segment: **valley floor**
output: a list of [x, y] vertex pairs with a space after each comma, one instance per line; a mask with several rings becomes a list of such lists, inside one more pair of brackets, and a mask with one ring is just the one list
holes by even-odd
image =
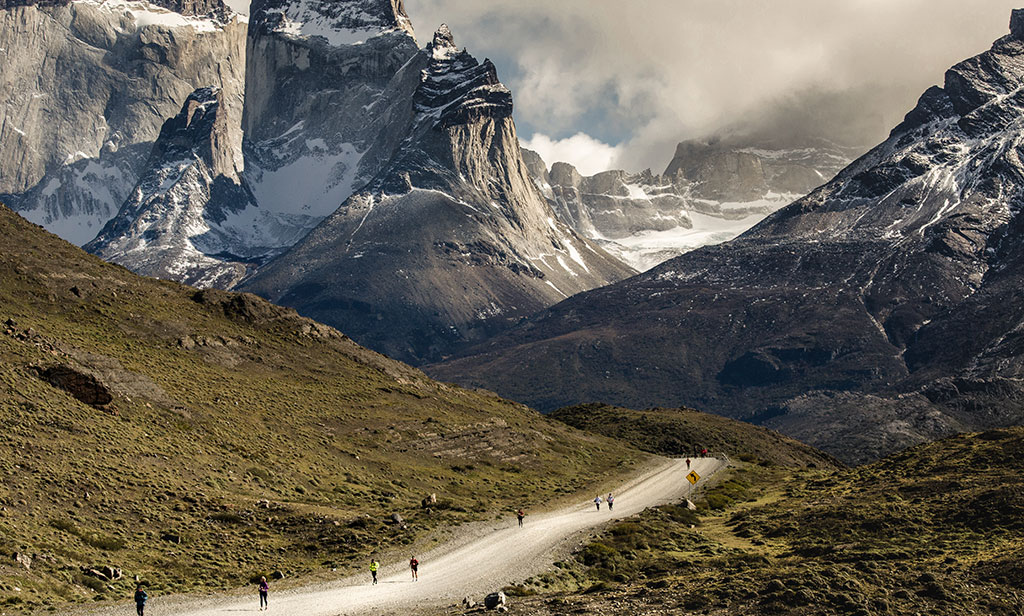
[[[330, 616], [403, 612], [431, 606], [451, 605], [468, 596], [478, 601], [486, 594], [518, 582], [547, 568], [582, 534], [608, 522], [634, 515], [647, 508], [678, 501], [687, 496], [687, 465], [682, 459], [656, 459], [656, 465], [617, 490], [614, 512], [604, 505], [597, 512], [588, 495], [581, 495], [582, 504], [547, 513], [527, 515], [524, 527], [519, 529], [512, 515], [416, 557], [420, 560], [420, 581], [412, 583], [406, 562], [383, 564], [379, 586], [370, 586], [368, 573], [335, 582], [270, 593], [271, 608], [277, 615]], [[227, 612], [258, 612], [258, 601], [254, 590], [250, 594], [201, 598], [178, 596], [152, 598], [146, 610], [147, 616], [210, 616]], [[693, 460], [693, 467], [701, 476], [702, 483], [726, 465], [723, 461], [711, 457]], [[99, 616], [128, 613], [124, 604], [101, 609], [69, 611], [64, 614]]]

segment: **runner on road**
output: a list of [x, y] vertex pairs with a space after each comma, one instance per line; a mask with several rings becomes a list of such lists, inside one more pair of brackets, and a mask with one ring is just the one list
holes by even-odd
[[613, 493], [609, 493], [606, 500], [607, 502], [609, 511], [612, 511], [613, 507], [614, 499]]
[[690, 458], [687, 458], [686, 461], [687, 469], [690, 470], [691, 465], [691, 461]]
[[136, 605], [138, 616], [144, 616], [144, 610], [146, 602], [149, 599], [147, 594], [140, 584], [134, 594], [134, 598]]
[[410, 567], [413, 581], [418, 581], [418, 570], [419, 562], [414, 555], [410, 560]]
[[595, 497], [594, 502], [596, 506], [597, 511], [600, 511], [601, 504], [602, 500], [600, 496], [599, 495]]
[[372, 577], [372, 584], [375, 585], [378, 583], [377, 574], [379, 567], [379, 562], [375, 559], [371, 559], [371, 563], [370, 563], [369, 567]]
[[516, 513], [518, 521], [518, 525], [519, 527], [523, 527], [523, 523], [525, 515], [526, 515], [523, 509], [521, 507]]
[[258, 588], [260, 603], [260, 611], [268, 610], [268, 601], [269, 585], [265, 576], [261, 576]]

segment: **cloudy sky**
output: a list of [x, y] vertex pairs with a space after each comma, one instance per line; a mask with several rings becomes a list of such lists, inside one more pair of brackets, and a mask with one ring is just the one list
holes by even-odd
[[422, 45], [441, 22], [448, 23], [458, 42], [480, 58], [490, 57], [515, 96], [517, 125], [523, 142], [541, 152], [548, 163], [567, 159], [589, 174], [607, 168], [664, 170], [679, 140], [722, 131], [754, 131], [774, 137], [817, 135], [852, 144], [872, 145], [882, 139], [929, 85], [941, 83], [946, 68], [989, 47], [993, 40], [1007, 33], [1010, 10], [1024, 2], [1003, 0], [512, 0], [404, 0]]

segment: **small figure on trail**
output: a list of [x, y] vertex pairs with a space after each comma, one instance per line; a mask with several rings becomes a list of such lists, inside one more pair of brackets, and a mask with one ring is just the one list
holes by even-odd
[[369, 567], [372, 577], [372, 584], [375, 585], [378, 583], [377, 574], [379, 567], [379, 562], [375, 559], [371, 559]]
[[414, 555], [410, 560], [410, 567], [413, 581], [418, 581], [418, 570], [419, 562]]
[[690, 458], [687, 458], [686, 461], [687, 469], [690, 470], [691, 465], [691, 461]]
[[523, 521], [526, 514], [522, 508], [520, 508], [516, 513], [516, 514], [518, 521], [518, 525], [519, 527], [523, 527]]
[[258, 586], [258, 590], [260, 602], [260, 612], [269, 609], [268, 601], [269, 585], [265, 576], [261, 576]]
[[602, 500], [600, 496], [599, 495], [595, 497], [594, 502], [596, 506], [597, 511], [600, 511], [600, 508]]
[[136, 605], [138, 616], [144, 616], [144, 610], [146, 602], [149, 599], [147, 594], [141, 585], [139, 585], [134, 594], [134, 598]]
[[614, 499], [613, 493], [609, 493], [606, 500], [607, 502], [609, 511], [612, 511], [613, 507]]
[[707, 457], [708, 452], [707, 448], [703, 448], [701, 453], [702, 455], [702, 457]]

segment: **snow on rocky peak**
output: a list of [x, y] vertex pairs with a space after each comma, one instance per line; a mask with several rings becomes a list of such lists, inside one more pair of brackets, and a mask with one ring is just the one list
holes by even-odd
[[256, 212], [255, 200], [235, 165], [227, 116], [222, 107], [224, 93], [218, 87], [199, 88], [189, 96], [178, 115], [165, 122], [138, 183], [118, 213], [85, 249], [146, 275], [176, 280], [198, 286], [231, 287], [247, 272], [247, 264], [267, 255], [248, 252], [264, 238], [252, 237]]
[[414, 30], [401, 0], [263, 0], [257, 0], [253, 6], [254, 25], [262, 29], [264, 33], [276, 33], [302, 37], [314, 37], [321, 38], [332, 46], [361, 45], [369, 39], [385, 34], [400, 32], [414, 38]]
[[447, 25], [442, 24], [425, 50], [430, 58], [429, 67], [424, 71], [421, 83], [414, 96], [417, 114], [433, 120], [436, 127], [444, 127], [467, 123], [475, 119], [485, 117], [496, 118], [511, 117], [513, 104], [511, 91], [499, 81], [496, 69], [491, 61], [486, 59], [481, 63], [465, 50], [460, 52]]

